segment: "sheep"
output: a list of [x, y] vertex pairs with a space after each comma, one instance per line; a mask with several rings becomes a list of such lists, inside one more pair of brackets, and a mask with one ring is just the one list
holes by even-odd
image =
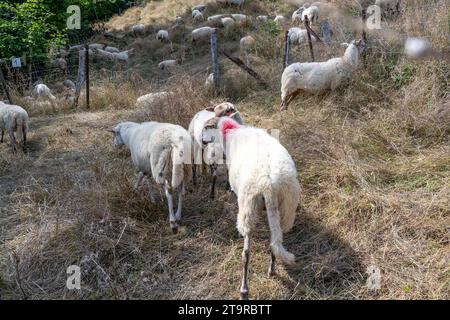
[[217, 28], [207, 27], [202, 27], [200, 28], [194, 29], [191, 34], [192, 34], [192, 41], [195, 42], [199, 40], [209, 40], [210, 37], [213, 32], [217, 30]]
[[[242, 125], [243, 121], [234, 105], [228, 102], [225, 102], [213, 107], [205, 109], [197, 113], [190, 122], [188, 130], [192, 138], [194, 154], [193, 173], [193, 178], [194, 186], [197, 182], [197, 168], [203, 163], [203, 159], [209, 165], [212, 177], [212, 180], [210, 194], [210, 198], [214, 200], [215, 194], [215, 188], [217, 177], [218, 164], [220, 164], [217, 157], [223, 155], [223, 149], [218, 150], [217, 145], [211, 144], [216, 139], [209, 137], [206, 133], [207, 131], [214, 122], [213, 120], [217, 117], [229, 116], [240, 124]], [[202, 158], [203, 149], [204, 149], [205, 154]]]
[[198, 11], [202, 12], [206, 9], [206, 5], [202, 4], [198, 5], [197, 5], [192, 8], [192, 11], [198, 10]]
[[62, 58], [58, 58], [54, 60], [53, 59], [52, 64], [53, 66], [59, 69], [64, 73], [66, 73], [68, 72], [68, 68], [67, 61], [64, 59]]
[[169, 34], [167, 30], [159, 30], [157, 34], [156, 38], [162, 42], [164, 41], [168, 41], [169, 39]]
[[136, 37], [139, 34], [144, 34], [145, 32], [145, 28], [146, 28], [144, 24], [137, 24], [132, 26], [132, 31]]
[[0, 143], [3, 143], [4, 137], [4, 131], [6, 130], [8, 133], [12, 150], [13, 152], [17, 152], [16, 140], [13, 132], [17, 132], [18, 137], [22, 142], [22, 146], [24, 151], [26, 150], [27, 138], [27, 133], [28, 129], [29, 119], [27, 112], [20, 106], [7, 104], [0, 102], [0, 130], [1, 132]]
[[217, 121], [223, 147], [225, 150], [229, 181], [231, 188], [237, 197], [238, 205], [237, 228], [239, 232], [244, 238], [244, 247], [242, 253], [242, 259], [243, 269], [240, 290], [241, 299], [248, 299], [249, 292], [248, 281], [248, 268], [250, 256], [250, 237], [255, 228], [257, 222], [265, 208], [267, 212], [268, 223], [271, 234], [271, 260], [268, 271], [269, 277], [275, 274], [275, 263], [277, 259], [287, 264], [294, 264], [295, 256], [283, 247], [283, 233], [287, 232], [292, 228], [295, 217], [300, 195], [300, 186], [297, 176], [297, 171], [293, 160], [286, 149], [272, 136], [262, 129], [242, 126], [228, 117], [222, 117]]
[[245, 56], [247, 66], [250, 66], [249, 50], [253, 47], [254, 47], [256, 43], [255, 39], [251, 36], [246, 36], [240, 39], [240, 48], [241, 54]]
[[231, 17], [235, 20], [238, 25], [242, 25], [246, 24], [248, 20], [248, 16], [243, 14], [231, 14]]
[[151, 106], [157, 102], [161, 102], [163, 99], [167, 99], [171, 97], [173, 94], [173, 92], [168, 91], [161, 91], [163, 92], [150, 93], [142, 96], [138, 98], [136, 102], [136, 106], [140, 108], [146, 108]]
[[[301, 44], [307, 40], [308, 39], [307, 34], [307, 30], [296, 27], [294, 27], [289, 29], [288, 33], [288, 37], [290, 44]], [[313, 34], [311, 38], [312, 42], [316, 42], [318, 41], [314, 35]]]
[[428, 41], [418, 38], [407, 38], [405, 42], [405, 52], [408, 57], [415, 59], [420, 59], [424, 57], [429, 55], [432, 51], [432, 46]]
[[304, 22], [306, 18], [304, 17], [307, 17], [310, 24], [312, 24], [318, 21], [319, 19], [319, 11], [320, 13], [319, 7], [315, 6], [310, 6], [306, 8], [305, 8], [301, 14], [301, 21]]
[[184, 19], [180, 16], [176, 16], [175, 21], [175, 25], [182, 26], [180, 25], [184, 25]]
[[261, 23], [265, 23], [268, 22], [268, 16], [266, 15], [260, 15], [256, 17], [256, 20]]
[[302, 13], [304, 10], [304, 8], [302, 7], [293, 12], [291, 19], [292, 20], [292, 24], [299, 24], [302, 20]]
[[281, 15], [277, 15], [274, 19], [274, 22], [279, 26], [283, 25], [284, 23], [285, 25], [286, 19], [285, 17]]
[[[192, 176], [191, 155], [191, 138], [188, 132], [180, 126], [172, 124], [152, 121], [143, 123], [125, 122], [120, 123], [110, 130], [114, 136], [114, 146], [120, 146], [125, 145], [129, 148], [132, 160], [139, 173], [135, 186], [137, 189], [145, 176], [151, 175], [156, 183], [160, 185], [164, 185], [165, 194], [168, 202], [169, 218], [170, 226], [174, 234], [178, 231], [178, 224], [181, 219], [182, 204], [185, 184], [190, 181]], [[174, 213], [173, 202], [173, 190], [178, 190], [178, 207], [176, 213]]]
[[118, 48], [110, 46], [106, 46], [104, 50], [111, 53], [120, 53], [120, 50]]
[[382, 11], [383, 15], [386, 17], [390, 16], [392, 17], [396, 16], [400, 14], [400, 0], [375, 0], [375, 5], [379, 6]]
[[35, 98], [41, 99], [45, 99], [56, 100], [56, 98], [51, 92], [49, 88], [44, 84], [37, 84], [34, 88], [32, 94]]
[[343, 80], [350, 78], [353, 73], [357, 68], [359, 63], [359, 55], [364, 49], [365, 45], [363, 40], [354, 41], [350, 44], [342, 44], [348, 47], [342, 57], [334, 58], [324, 62], [300, 63], [295, 63], [288, 66], [283, 72], [281, 82], [281, 110], [285, 110], [292, 100], [302, 91], [310, 93], [318, 93], [329, 89], [334, 90], [342, 84]]
[[74, 82], [69, 79], [65, 79], [67, 80], [63, 81], [63, 86], [71, 90], [75, 91], [76, 87]]
[[89, 43], [88, 48], [92, 50], [100, 49], [104, 50], [107, 46], [108, 45], [104, 44], [92, 43], [94, 44], [90, 44]]
[[234, 26], [236, 22], [233, 18], [229, 17], [225, 17], [221, 19], [221, 22], [223, 26], [227, 28], [230, 27]]
[[231, 5], [236, 5], [240, 7], [242, 7], [245, 1], [246, 0], [216, 0], [217, 2], [226, 4]]
[[173, 60], [165, 60], [159, 63], [158, 66], [161, 70], [165, 70], [170, 69], [181, 63], [181, 61], [180, 59], [177, 59]]
[[131, 49], [129, 50], [116, 53], [117, 52], [110, 52], [100, 49], [95, 49], [94, 51], [93, 49], [93, 54], [97, 54], [102, 57], [106, 58], [110, 60], [116, 60], [125, 61], [125, 62], [129, 61], [130, 55], [133, 53], [134, 49]]
[[207, 18], [208, 23], [212, 26], [217, 27], [221, 27], [223, 26], [221, 22], [222, 18], [224, 18], [224, 15], [222, 14], [216, 14], [218, 15], [214, 15]]
[[192, 17], [194, 22], [197, 23], [203, 22], [204, 21], [204, 17], [201, 11], [197, 10], [194, 10], [192, 13]]

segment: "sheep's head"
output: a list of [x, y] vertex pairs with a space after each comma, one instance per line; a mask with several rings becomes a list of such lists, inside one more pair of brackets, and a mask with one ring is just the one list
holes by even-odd
[[236, 112], [237, 112], [237, 110], [234, 105], [228, 102], [224, 102], [214, 107], [214, 111], [217, 118], [218, 117], [229, 116]]
[[113, 133], [114, 141], [114, 146], [118, 147], [123, 145], [125, 144], [122, 138], [121, 131], [127, 124], [128, 123], [120, 123], [114, 127], [115, 128], [106, 131]]

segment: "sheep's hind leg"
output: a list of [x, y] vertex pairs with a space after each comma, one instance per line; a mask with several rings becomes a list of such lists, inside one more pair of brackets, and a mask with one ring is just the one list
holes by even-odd
[[248, 300], [249, 289], [248, 288], [248, 269], [250, 254], [250, 239], [248, 234], [244, 236], [244, 246], [242, 254], [243, 271], [241, 284], [240, 291], [240, 299], [243, 300]]
[[1, 130], [1, 134], [0, 143], [3, 143], [4, 141], [4, 130]]
[[138, 188], [142, 181], [145, 175], [143, 172], [139, 172], [137, 177], [136, 180], [134, 187], [135, 189], [139, 189]]
[[178, 227], [174, 213], [173, 204], [173, 198], [172, 189], [168, 181], [166, 179], [165, 184], [165, 194], [168, 202], [169, 216], [170, 227], [171, 227], [173, 233], [176, 234], [178, 231]]
[[26, 151], [27, 147], [27, 132], [25, 128], [23, 127], [22, 131], [23, 139], [23, 151]]
[[16, 147], [16, 140], [14, 134], [14, 132], [13, 131], [9, 131], [9, 136], [12, 149], [13, 154], [17, 150]]
[[276, 258], [273, 252], [271, 250], [271, 260], [268, 271], [268, 276], [270, 277], [275, 275], [275, 266]]
[[212, 177], [212, 181], [210, 194], [210, 198], [213, 199], [215, 198], [215, 187], [217, 179], [217, 165], [212, 165], [210, 166]]
[[185, 191], [184, 182], [183, 182], [178, 189], [178, 202], [177, 211], [175, 217], [177, 223], [179, 223], [181, 221], [182, 209], [183, 197], [185, 193]]

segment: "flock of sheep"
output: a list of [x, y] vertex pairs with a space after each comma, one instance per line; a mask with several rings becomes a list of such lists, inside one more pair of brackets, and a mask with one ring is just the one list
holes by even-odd
[[[112, 130], [115, 146], [125, 145], [130, 151], [132, 162], [139, 172], [135, 186], [137, 189], [144, 179], [151, 177], [157, 184], [162, 186], [167, 199], [170, 228], [176, 233], [182, 216], [183, 197], [186, 185], [192, 180], [196, 185], [199, 166], [204, 163], [209, 165], [212, 177], [210, 198], [214, 198], [218, 166], [226, 164], [228, 185], [237, 197], [238, 207], [237, 227], [244, 240], [244, 248], [242, 254], [243, 271], [240, 291], [242, 300], [248, 298], [248, 269], [250, 250], [250, 238], [259, 216], [266, 210], [271, 234], [271, 260], [268, 273], [273, 276], [276, 259], [288, 264], [293, 263], [295, 259], [282, 245], [283, 234], [292, 228], [299, 200], [300, 190], [295, 164], [288, 152], [278, 141], [262, 129], [246, 126], [234, 104], [224, 102], [200, 111], [195, 115], [187, 129], [175, 124], [151, 121], [142, 123], [120, 122]], [[343, 80], [349, 78], [359, 65], [359, 57], [365, 45], [361, 40], [345, 44], [346, 48], [344, 55], [324, 62], [306, 63], [293, 63], [284, 70], [281, 80], [281, 108], [285, 109], [300, 91], [314, 93], [326, 90], [333, 90], [340, 86]], [[28, 114], [23, 108], [0, 102], [0, 119], [1, 143], [6, 129], [14, 152], [16, 148], [15, 132], [19, 134], [25, 148], [28, 124]], [[297, 9], [292, 16], [292, 23], [297, 23], [307, 16], [312, 23], [318, 21], [320, 10], [319, 3]], [[143, 107], [170, 96], [173, 92], [161, 92], [144, 95], [137, 100], [137, 106]], [[220, 21], [222, 26], [232, 23], [238, 23], [248, 19], [244, 14], [230, 15], [216, 15], [208, 18], [209, 21]], [[192, 31], [193, 41], [209, 38], [215, 27], [201, 27]], [[305, 39], [305, 30], [295, 27], [289, 31], [290, 41], [297, 43]], [[55, 99], [46, 85], [38, 84], [34, 91], [34, 96]], [[204, 5], [193, 7], [192, 18], [196, 24], [204, 20]], [[123, 53], [113, 47], [89, 47], [102, 55], [108, 54], [119, 55]], [[250, 35], [241, 40], [241, 50], [247, 51], [255, 41]], [[160, 68], [164, 69], [178, 63], [177, 59], [160, 62]], [[168, 40], [169, 34], [168, 30], [160, 30], [156, 37], [162, 41]], [[233, 4], [242, 5], [244, 0], [227, 0]], [[173, 200], [175, 192], [179, 195], [175, 211]], [[140, 26], [134, 26], [133, 33], [143, 32]], [[151, 187], [149, 194], [151, 201], [156, 201]], [[257, 21], [264, 21], [268, 16], [258, 16]], [[73, 83], [67, 83], [68, 88], [74, 89]], [[178, 25], [184, 22], [177, 16]], [[206, 83], [212, 83], [211, 74]], [[274, 21], [282, 20], [277, 16]]]

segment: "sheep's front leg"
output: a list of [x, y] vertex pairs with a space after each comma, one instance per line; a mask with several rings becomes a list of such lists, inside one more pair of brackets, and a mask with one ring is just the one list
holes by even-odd
[[178, 189], [178, 202], [177, 211], [175, 216], [176, 220], [179, 223], [181, 221], [182, 209], [183, 197], [185, 193], [185, 191], [184, 182], [183, 182]]
[[197, 165], [195, 164], [194, 163], [192, 167], [193, 177], [192, 175], [193, 185], [196, 186], [197, 184]]
[[0, 143], [3, 143], [4, 141], [4, 130], [1, 130], [1, 134]]
[[241, 300], [248, 300], [248, 295], [249, 291], [248, 286], [248, 269], [250, 254], [250, 239], [248, 234], [244, 236], [244, 246], [242, 254], [243, 271], [241, 284], [240, 291], [240, 296]]
[[174, 216], [173, 201], [172, 188], [167, 180], [165, 182], [165, 194], [168, 202], [169, 216], [169, 220], [171, 228], [173, 233], [176, 234], [178, 230], [178, 224], [177, 226], [175, 215]]
[[24, 126], [22, 130], [23, 140], [23, 151], [26, 151], [27, 147], [27, 132]]

